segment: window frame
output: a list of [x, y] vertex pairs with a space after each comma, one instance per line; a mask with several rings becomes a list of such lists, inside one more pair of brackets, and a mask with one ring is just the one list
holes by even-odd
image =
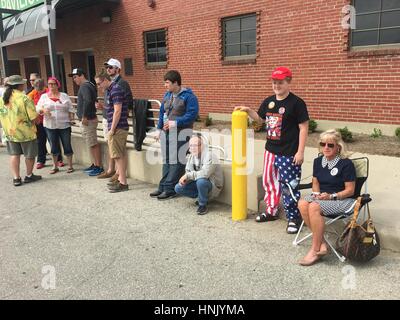
[[[162, 28], [158, 29], [145, 31], [143, 32], [144, 50], [144, 56], [145, 65], [150, 66], [166, 66], [168, 61], [168, 53], [167, 32], [167, 28]], [[160, 32], [164, 32], [165, 40], [164, 39], [165, 45], [165, 52], [166, 50], [165, 58], [166, 56], [165, 61], [161, 61], [151, 62], [148, 61], [148, 46], [147, 35], [151, 33], [155, 33], [156, 34]], [[150, 42], [151, 44], [154, 43], [156, 44], [156, 48], [158, 52], [158, 48], [163, 48], [158, 46], [158, 43], [157, 38], [155, 42]], [[159, 54], [157, 51], [157, 60], [159, 60]]]
[[[252, 13], [248, 13], [234, 16], [224, 17], [221, 18], [221, 35], [222, 51], [221, 53], [223, 61], [245, 61], [254, 60], [257, 56], [257, 50], [259, 46], [258, 41], [258, 28], [259, 30], [258, 21], [258, 15], [257, 11]], [[226, 49], [227, 45], [226, 38], [227, 31], [226, 30], [226, 21], [238, 20], [236, 19], [240, 19], [240, 25], [239, 30], [233, 32], [239, 32], [240, 36], [239, 42], [230, 45], [240, 45], [240, 54], [241, 52], [241, 47], [243, 44], [250, 43], [255, 45], [255, 52], [250, 54], [245, 54], [226, 56]], [[242, 29], [241, 20], [250, 17], [254, 17], [256, 21], [255, 28], [253, 29]], [[242, 32], [247, 31], [253, 31], [254, 29], [255, 35], [255, 40], [251, 42], [242, 42]]]
[[[375, 14], [379, 14], [378, 27], [376, 28], [354, 29], [350, 29], [349, 42], [349, 48], [353, 51], [358, 51], [368, 49], [381, 49], [400, 48], [400, 42], [386, 43], [380, 43], [381, 39], [381, 31], [384, 30], [399, 29], [400, 32], [400, 22], [398, 26], [385, 27], [381, 27], [382, 21], [382, 14], [390, 12], [400, 12], [400, 8], [390, 9], [383, 9], [383, 0], [379, 0], [380, 2], [380, 7], [379, 11], [376, 10], [362, 13], [360, 14], [355, 13], [356, 21], [357, 23], [357, 17], [362, 16], [366, 16]], [[358, 45], [353, 45], [354, 37], [354, 33], [367, 32], [369, 31], [377, 31], [376, 41], [374, 44]], [[355, 9], [355, 0], [352, 0], [351, 3]]]

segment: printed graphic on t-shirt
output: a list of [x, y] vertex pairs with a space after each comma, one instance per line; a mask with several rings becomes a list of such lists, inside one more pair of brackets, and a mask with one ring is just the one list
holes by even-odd
[[267, 139], [272, 140], [279, 140], [281, 139], [282, 121], [282, 116], [281, 114], [273, 113], [267, 113], [266, 116], [266, 123]]

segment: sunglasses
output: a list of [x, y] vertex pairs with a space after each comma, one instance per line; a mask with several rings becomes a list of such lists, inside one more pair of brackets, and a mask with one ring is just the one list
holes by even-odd
[[106, 69], [114, 69], [114, 67], [112, 66], [107, 66]]
[[322, 147], [328, 146], [326, 147], [330, 148], [334, 148], [335, 146], [335, 144], [333, 143], [327, 143], [321, 142], [318, 144]]

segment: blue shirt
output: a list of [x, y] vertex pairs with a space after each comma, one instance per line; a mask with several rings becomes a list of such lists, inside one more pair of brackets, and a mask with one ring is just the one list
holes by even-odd
[[127, 130], [129, 130], [129, 127], [127, 119], [128, 117], [128, 103], [125, 97], [123, 90], [113, 81], [110, 86], [107, 90], [106, 95], [107, 100], [105, 101], [107, 118], [108, 127], [109, 131], [111, 129], [114, 113], [114, 104], [121, 104], [122, 106], [121, 116], [118, 123], [116, 128]]
[[349, 159], [340, 159], [334, 167], [329, 169], [327, 164], [325, 168], [322, 167], [322, 156], [314, 159], [313, 170], [313, 177], [317, 178], [320, 185], [320, 192], [335, 193], [345, 190], [345, 182], [351, 182], [356, 181], [356, 175], [355, 168], [353, 162]]

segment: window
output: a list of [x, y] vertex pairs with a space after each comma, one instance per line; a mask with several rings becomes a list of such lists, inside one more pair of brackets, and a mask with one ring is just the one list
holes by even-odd
[[238, 17], [226, 18], [222, 20], [223, 40], [223, 57], [232, 57], [254, 55], [256, 54], [256, 14], [252, 14], [250, 15], [240, 16]]
[[133, 74], [133, 65], [132, 58], [125, 58], [124, 61], [124, 65], [125, 75], [128, 76], [132, 76]]
[[353, 4], [355, 8], [356, 16], [356, 29], [351, 31], [351, 47], [393, 44], [400, 43], [400, 0], [354, 0]]
[[165, 29], [161, 30], [151, 31], [144, 33], [145, 46], [146, 54], [146, 64], [159, 63], [164, 63], [167, 61], [166, 48], [166, 30]]

